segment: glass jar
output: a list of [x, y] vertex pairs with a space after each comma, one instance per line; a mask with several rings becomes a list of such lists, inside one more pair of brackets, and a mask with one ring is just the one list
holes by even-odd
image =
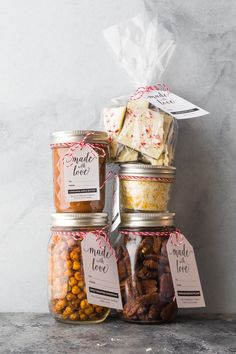
[[84, 213], [95, 213], [103, 211], [105, 203], [105, 185], [106, 163], [108, 155], [108, 138], [107, 133], [99, 131], [63, 131], [52, 133], [51, 140], [53, 166], [54, 205], [57, 212]]
[[171, 195], [172, 188], [175, 178], [176, 169], [172, 167], [154, 166], [142, 164], [122, 164], [119, 176], [120, 180], [120, 191], [121, 207], [124, 212], [166, 212], [168, 209], [168, 205]]
[[88, 232], [94, 232], [102, 229], [107, 226], [108, 218], [106, 213], [71, 214], [69, 213], [56, 213], [52, 215], [52, 235], [49, 244], [49, 308], [50, 312], [55, 319], [68, 323], [73, 323], [78, 324], [83, 323], [99, 323], [105, 320], [109, 313], [110, 309], [88, 303], [85, 284], [82, 255], [81, 254], [81, 243], [83, 239], [81, 235]]
[[118, 258], [118, 268], [121, 293], [123, 304], [122, 318], [127, 321], [141, 323], [157, 323], [173, 321], [177, 313], [177, 307], [168, 258], [167, 253], [166, 245], [170, 235], [175, 229], [174, 224], [174, 213], [123, 213], [121, 216], [121, 224], [119, 230], [119, 234], [116, 245], [116, 249]]

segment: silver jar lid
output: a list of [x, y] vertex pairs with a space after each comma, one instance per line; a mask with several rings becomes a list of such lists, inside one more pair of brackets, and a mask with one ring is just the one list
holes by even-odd
[[175, 213], [171, 213], [165, 212], [167, 213], [121, 213], [121, 222], [120, 226], [121, 228], [126, 227], [136, 228], [143, 227], [159, 227], [170, 226], [174, 226], [174, 221]]
[[87, 227], [100, 226], [104, 226], [108, 224], [108, 214], [106, 213], [53, 213], [51, 216], [52, 223], [52, 227]]
[[176, 168], [171, 166], [159, 166], [144, 164], [136, 164], [129, 163], [125, 164], [121, 164], [120, 167], [120, 175], [122, 176], [126, 175], [129, 176], [138, 176], [155, 177], [174, 178], [176, 173]]
[[109, 141], [107, 133], [103, 131], [82, 130], [73, 130], [69, 131], [61, 131], [55, 132], [51, 134], [51, 144], [68, 143], [78, 142], [80, 141], [86, 137], [86, 142], [93, 143], [91, 142], [98, 143], [103, 143], [108, 144]]

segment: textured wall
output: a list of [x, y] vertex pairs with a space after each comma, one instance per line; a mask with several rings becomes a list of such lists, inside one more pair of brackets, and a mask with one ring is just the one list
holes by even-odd
[[[51, 157], [49, 147], [49, 133], [55, 130], [95, 127], [96, 113], [105, 101], [114, 96], [131, 91], [132, 86], [123, 72], [114, 66], [114, 61], [101, 36], [101, 29], [137, 14], [142, 8], [142, 1], [134, 0], [95, 0], [55, 0], [49, 1], [11, 0], [0, 3], [0, 152], [1, 173], [0, 178], [0, 218], [1, 222], [0, 237], [0, 311], [47, 311], [47, 256], [46, 249], [49, 236], [50, 214], [53, 210], [51, 183]], [[235, 164], [236, 146], [234, 139], [236, 124], [234, 120], [235, 108], [235, 67], [236, 41], [235, 28], [236, 6], [234, 1], [167, 0], [150, 2], [146, 5], [159, 12], [163, 22], [174, 31], [178, 41], [178, 46], [164, 80], [179, 94], [210, 111], [212, 115], [195, 120], [181, 121], [177, 157], [178, 176], [172, 208], [177, 214], [178, 226], [182, 228], [195, 248], [209, 312], [235, 312], [236, 275], [235, 238], [236, 223], [234, 214], [236, 178]]]

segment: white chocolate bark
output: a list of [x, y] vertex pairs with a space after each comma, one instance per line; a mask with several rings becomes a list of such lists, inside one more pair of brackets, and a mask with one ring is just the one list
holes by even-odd
[[133, 162], [138, 161], [138, 152], [126, 146], [123, 146], [122, 150], [118, 154], [116, 160], [118, 162]]
[[163, 127], [164, 123], [164, 114], [161, 112], [156, 112], [152, 110], [145, 108], [138, 108], [136, 109], [128, 108], [126, 114], [123, 127], [117, 139], [119, 143], [129, 147], [153, 158], [158, 159], [162, 153], [164, 148], [164, 141], [163, 143], [164, 133]]
[[111, 158], [115, 158], [117, 153], [118, 148], [117, 137], [119, 134], [121, 130], [123, 123], [126, 110], [126, 106], [119, 106], [121, 107], [109, 108], [105, 108], [103, 111], [103, 117], [105, 129], [107, 132], [109, 136], [110, 140], [110, 152]]

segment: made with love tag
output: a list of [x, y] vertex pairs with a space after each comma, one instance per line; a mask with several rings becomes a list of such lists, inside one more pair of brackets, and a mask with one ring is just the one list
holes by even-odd
[[193, 248], [186, 238], [181, 234], [181, 242], [179, 242], [177, 237], [175, 242], [175, 237], [174, 235], [169, 238], [167, 245], [167, 250], [170, 267], [175, 293], [177, 304], [179, 308], [186, 308], [205, 307], [205, 303], [200, 280], [197, 266]]
[[199, 117], [209, 114], [210, 113], [201, 108], [182, 98], [171, 92], [167, 91], [156, 90], [152, 90], [151, 92], [144, 93], [143, 98], [145, 99], [155, 106], [159, 108], [177, 119], [185, 119]]
[[65, 199], [68, 202], [91, 201], [96, 200], [100, 200], [99, 169], [99, 158], [97, 152], [91, 147], [87, 145], [76, 149], [71, 156], [65, 157], [64, 164], [64, 177]]
[[106, 242], [105, 238], [101, 236], [98, 243], [95, 234], [91, 232], [87, 234], [81, 244], [82, 248], [83, 267], [84, 269], [86, 289], [88, 303], [105, 307], [117, 309], [123, 309], [120, 291], [117, 263], [115, 255], [110, 248], [110, 245]]

